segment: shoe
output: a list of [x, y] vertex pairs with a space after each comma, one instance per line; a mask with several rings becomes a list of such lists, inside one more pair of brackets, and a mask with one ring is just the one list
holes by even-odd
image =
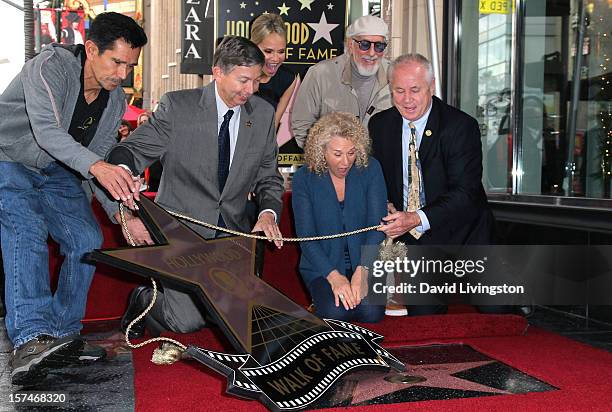
[[385, 315], [390, 316], [407, 316], [408, 312], [406, 306], [392, 303], [390, 303], [386, 305], [385, 310]]
[[[146, 308], [150, 302], [151, 289], [144, 286], [139, 286], [132, 291], [129, 297], [128, 306], [121, 320], [121, 329], [124, 335], [131, 321], [140, 315]], [[144, 335], [145, 327], [144, 319], [141, 319], [138, 323], [134, 324], [130, 330], [129, 339], [141, 338]]]
[[101, 360], [105, 359], [107, 355], [106, 350], [102, 346], [91, 344], [85, 341], [81, 353], [78, 358], [80, 364], [87, 364], [95, 362]]
[[11, 375], [12, 384], [23, 386], [36, 384], [44, 379], [49, 371], [53, 369], [59, 369], [73, 364], [77, 361], [83, 347], [84, 341], [77, 337], [71, 336], [58, 339], [52, 337], [48, 335], [41, 335], [16, 348], [13, 352], [10, 359]]
[[523, 305], [525, 306], [520, 306], [518, 307], [516, 312], [520, 315], [526, 318], [530, 317], [534, 314], [535, 310], [535, 305]]

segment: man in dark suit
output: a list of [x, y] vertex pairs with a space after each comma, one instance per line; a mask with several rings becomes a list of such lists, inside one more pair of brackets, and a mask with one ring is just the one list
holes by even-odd
[[[202, 88], [170, 92], [162, 97], [158, 107], [149, 120], [113, 149], [109, 155], [109, 163], [127, 165], [133, 174], [138, 175], [154, 161], [161, 160], [163, 170], [156, 202], [166, 208], [203, 221], [245, 232], [262, 230], [269, 238], [281, 236], [277, 223], [281, 208], [283, 181], [277, 169], [277, 151], [273, 107], [253, 94], [261, 76], [264, 56], [257, 46], [247, 39], [239, 37], [227, 37], [216, 49], [213, 62], [213, 82]], [[189, 295], [166, 286], [163, 295], [159, 296], [146, 321], [154, 329], [166, 329], [183, 333], [201, 329], [205, 324], [204, 316]], [[122, 323], [123, 328], [150, 302], [151, 289], [142, 287], [136, 289], [131, 295], [128, 309]], [[141, 220], [131, 215], [128, 219], [128, 227], [136, 244], [153, 244]], [[251, 227], [246, 213], [247, 195], [253, 187], [257, 197], [259, 208], [257, 222]], [[211, 229], [187, 223], [204, 238], [213, 238], [220, 234]], [[141, 326], [135, 330], [136, 337], [144, 331]], [[277, 240], [277, 248], [283, 244]]]
[[[369, 126], [374, 156], [381, 163], [387, 187], [389, 204], [389, 215], [383, 219], [387, 224], [381, 229], [388, 236], [410, 245], [415, 244], [444, 245], [486, 244], [492, 243], [494, 220], [487, 204], [486, 194], [482, 185], [482, 157], [480, 132], [476, 120], [465, 113], [446, 104], [433, 95], [435, 82], [431, 63], [420, 54], [409, 54], [398, 57], [390, 66], [389, 77], [394, 107], [375, 115], [370, 121]], [[411, 172], [418, 169], [420, 184], [420, 202], [418, 208], [410, 208]], [[410, 306], [409, 315], [445, 312], [446, 306]], [[416, 146], [415, 154], [417, 169], [411, 169], [409, 147], [413, 133]]]

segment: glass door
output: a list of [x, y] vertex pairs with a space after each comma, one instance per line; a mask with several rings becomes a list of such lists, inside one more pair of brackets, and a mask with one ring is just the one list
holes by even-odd
[[497, 7], [496, 3], [509, 3], [511, 2], [463, 1], [460, 7], [460, 27], [461, 27], [458, 101], [460, 109], [475, 117], [480, 125], [483, 151], [483, 184], [488, 192], [510, 192], [512, 185], [511, 177], [512, 161], [512, 144], [510, 114], [512, 47], [512, 9], [507, 7]]

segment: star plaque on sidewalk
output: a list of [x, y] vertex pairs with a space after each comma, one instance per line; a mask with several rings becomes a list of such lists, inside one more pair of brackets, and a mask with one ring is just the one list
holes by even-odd
[[132, 247], [95, 251], [91, 254], [93, 259], [142, 276], [163, 280], [192, 293], [203, 305], [219, 326], [239, 354], [224, 354], [189, 345], [186, 353], [228, 378], [228, 393], [259, 400], [272, 410], [294, 410], [304, 408], [316, 401], [331, 385], [347, 372], [363, 369], [404, 370], [404, 364], [377, 344], [383, 337], [364, 328], [345, 322], [316, 317], [253, 274], [254, 240], [231, 236], [207, 241], [149, 199], [141, 197], [140, 215], [156, 243], [152, 246]]
[[[406, 365], [406, 372], [359, 371], [345, 376], [312, 407], [321, 409], [342, 406], [347, 407], [354, 406], [375, 405], [380, 409], [384, 409], [384, 404], [396, 404], [427, 401], [514, 395], [558, 390], [553, 386], [465, 344], [438, 344], [436, 345], [415, 345], [392, 348], [388, 350]], [[403, 409], [409, 410], [411, 405], [405, 405]]]

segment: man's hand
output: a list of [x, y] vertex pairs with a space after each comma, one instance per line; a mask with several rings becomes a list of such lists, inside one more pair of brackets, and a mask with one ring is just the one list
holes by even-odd
[[335, 301], [335, 306], [338, 307], [340, 302], [341, 302], [346, 310], [354, 309], [356, 305], [354, 300], [353, 293], [351, 288], [351, 284], [346, 277], [336, 270], [334, 270], [328, 274], [327, 279], [331, 286]]
[[[269, 212], [262, 213], [257, 222], [253, 228], [252, 232], [264, 232], [264, 233], [270, 242], [274, 238], [278, 238], [282, 237], [280, 230], [277, 225], [273, 214]], [[280, 249], [284, 243], [280, 240], [274, 240], [276, 247]]]
[[[135, 216], [128, 212], [129, 213], [124, 213], [127, 228], [136, 246], [147, 245], [153, 245], [154, 243], [150, 235], [141, 219]], [[121, 223], [120, 213], [118, 213], [114, 216], [121, 225], [123, 235], [127, 242], [129, 242], [129, 238], [126, 232], [124, 227]]]
[[384, 232], [390, 239], [394, 239], [406, 233], [413, 228], [419, 226], [421, 222], [419, 215], [415, 212], [409, 212], [401, 211], [399, 212], [391, 213], [382, 219], [386, 224], [376, 230]]
[[145, 184], [145, 179], [138, 176], [132, 176], [136, 191], [134, 197], [130, 199], [129, 197], [127, 201], [122, 202], [124, 206], [125, 206], [132, 210], [139, 210], [139, 209], [135, 201], [139, 199], [140, 193], [142, 189]]
[[135, 208], [132, 198], [139, 200], [139, 184], [128, 171], [123, 168], [100, 160], [96, 162], [91, 166], [89, 171], [110, 194], [116, 201], [122, 201], [131, 209]]

